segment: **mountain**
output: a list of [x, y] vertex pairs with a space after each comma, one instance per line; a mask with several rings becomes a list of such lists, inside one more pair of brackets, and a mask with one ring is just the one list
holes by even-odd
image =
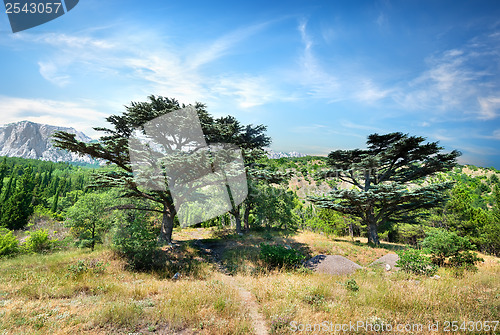
[[89, 143], [91, 139], [83, 133], [69, 127], [62, 127], [36, 123], [29, 121], [19, 121], [21, 122], [12, 123], [0, 126], [0, 156], [17, 157], [36, 159], [58, 162], [66, 162], [96, 164], [94, 160], [88, 156], [81, 157], [76, 154], [61, 150], [54, 147], [51, 141], [52, 134], [56, 131], [64, 131], [76, 134], [77, 139]]
[[266, 149], [267, 155], [268, 158], [273, 159], [285, 158], [298, 157], [304, 157], [308, 155], [300, 153], [294, 151], [286, 153], [284, 152], [276, 152], [272, 150], [268, 149]]

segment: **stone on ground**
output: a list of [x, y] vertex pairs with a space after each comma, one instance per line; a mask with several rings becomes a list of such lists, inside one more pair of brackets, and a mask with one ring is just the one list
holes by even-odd
[[389, 253], [385, 255], [376, 260], [372, 263], [371, 262], [370, 266], [380, 266], [384, 267], [387, 271], [393, 270], [395, 271], [401, 269], [395, 265], [399, 257], [397, 254], [391, 253]]
[[339, 275], [350, 274], [363, 267], [342, 256], [338, 255], [319, 255], [312, 258], [305, 263], [305, 267], [306, 267], [316, 272], [329, 274], [334, 275]]

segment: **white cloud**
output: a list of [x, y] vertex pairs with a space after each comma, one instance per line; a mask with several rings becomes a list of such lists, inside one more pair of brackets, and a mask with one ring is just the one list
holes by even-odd
[[345, 128], [356, 129], [364, 130], [372, 132], [380, 132], [384, 133], [385, 131], [379, 128], [372, 126], [364, 125], [356, 123], [346, 120], [342, 120], [340, 123], [341, 126]]
[[463, 51], [454, 49], [443, 53], [440, 57], [434, 57], [428, 60], [430, 67], [420, 75], [410, 82], [407, 87], [400, 87], [399, 92], [394, 96], [396, 101], [406, 108], [413, 109], [433, 109], [436, 111], [444, 111], [459, 107], [464, 107], [465, 102], [470, 103], [470, 99], [477, 94], [477, 90], [475, 86], [476, 81], [481, 77], [481, 74], [472, 70], [466, 63], [466, 58]]
[[48, 81], [58, 86], [63, 87], [68, 85], [71, 81], [69, 75], [59, 74], [58, 70], [57, 65], [52, 62], [43, 62], [38, 62], [40, 74]]
[[386, 89], [382, 89], [376, 85], [373, 81], [368, 79], [365, 79], [360, 82], [359, 86], [359, 90], [354, 93], [355, 98], [368, 103], [373, 103], [385, 98], [391, 94], [395, 90], [391, 88]]
[[101, 123], [106, 115], [91, 107], [88, 107], [88, 101], [74, 102], [43, 99], [30, 99], [4, 96], [0, 96], [0, 104], [2, 107], [2, 122], [7, 123], [16, 122], [22, 120], [27, 120], [39, 123], [61, 126], [69, 126], [85, 132], [89, 137], [94, 133], [89, 124], [96, 125], [96, 123]]
[[215, 92], [222, 96], [233, 96], [238, 103], [239, 107], [246, 109], [257, 106], [273, 101], [278, 94], [274, 90], [265, 78], [261, 77], [254, 77], [248, 76], [242, 77], [236, 76], [238, 77], [227, 77], [219, 79], [216, 83], [214, 89]]
[[123, 31], [116, 35], [98, 38], [81, 34], [73, 36], [65, 34], [44, 34], [38, 35], [22, 34], [19, 39], [42, 44], [49, 47], [48, 55], [38, 61], [40, 74], [48, 81], [60, 87], [67, 87], [78, 82], [72, 77], [81, 76], [92, 76], [97, 83], [101, 78], [111, 80], [124, 79], [124, 83], [141, 87], [136, 91], [147, 95], [152, 93], [174, 97], [185, 104], [200, 101], [207, 102], [231, 98], [225, 103], [235, 105], [242, 109], [247, 109], [273, 101], [290, 99], [289, 95], [278, 89], [279, 82], [271, 78], [272, 74], [222, 73], [216, 76], [206, 75], [204, 65], [210, 64], [236, 51], [241, 42], [264, 31], [273, 21], [269, 21], [234, 30], [210, 42], [180, 47], [169, 42], [168, 38], [154, 31], [137, 30]]
[[108, 40], [95, 38], [88, 36], [69, 35], [62, 33], [54, 33], [32, 34], [28, 32], [21, 32], [13, 35], [13, 39], [31, 42], [36, 42], [51, 45], [58, 48], [68, 48], [73, 50], [78, 49], [90, 49], [94, 50], [105, 49], [111, 49], [116, 46]]
[[478, 114], [478, 118], [482, 120], [491, 120], [497, 118], [500, 114], [500, 97], [478, 97], [478, 102], [480, 106], [480, 109]]
[[231, 51], [234, 51], [234, 47], [239, 43], [260, 32], [270, 24], [266, 22], [242, 28], [225, 35], [206, 45], [197, 48], [196, 53], [188, 58], [187, 63], [190, 67], [194, 69], [206, 64], [210, 63], [226, 55]]
[[397, 103], [407, 110], [425, 111], [427, 113], [434, 113], [442, 116], [446, 115], [455, 120], [464, 120], [468, 119], [489, 120], [498, 117], [500, 108], [500, 98], [498, 94], [500, 87], [497, 80], [498, 70], [492, 57], [496, 60], [500, 52], [500, 47], [491, 35], [478, 36], [457, 48], [446, 50], [427, 59], [428, 68], [407, 84], [401, 83], [392, 96]]
[[298, 82], [307, 88], [307, 96], [322, 99], [328, 99], [331, 101], [339, 100], [340, 97], [339, 92], [340, 86], [336, 77], [325, 71], [312, 51], [313, 41], [307, 33], [307, 21], [301, 21], [297, 28], [300, 34], [304, 50], [300, 58], [300, 71], [296, 75]]

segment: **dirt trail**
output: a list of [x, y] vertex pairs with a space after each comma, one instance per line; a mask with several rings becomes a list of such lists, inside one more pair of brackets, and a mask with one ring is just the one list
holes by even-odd
[[264, 316], [259, 311], [259, 306], [254, 295], [244, 287], [242, 283], [233, 278], [227, 268], [221, 262], [220, 254], [222, 251], [220, 247], [216, 244], [203, 242], [201, 239], [197, 239], [193, 244], [200, 249], [202, 253], [208, 256], [210, 260], [214, 263], [223, 276], [225, 281], [237, 289], [245, 307], [248, 308], [253, 328], [254, 328], [254, 334], [259, 335], [269, 335]]

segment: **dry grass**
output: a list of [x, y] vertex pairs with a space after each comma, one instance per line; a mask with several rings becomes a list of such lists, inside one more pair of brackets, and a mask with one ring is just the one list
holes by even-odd
[[[246, 307], [241, 304], [236, 289], [222, 280], [219, 275], [207, 269], [211, 278], [200, 279], [183, 277], [179, 280], [164, 279], [161, 273], [138, 273], [126, 271], [123, 261], [115, 258], [111, 251], [101, 250], [91, 254], [80, 251], [62, 252], [50, 255], [24, 256], [0, 262], [0, 333], [10, 334], [127, 334], [131, 332], [150, 333], [166, 333], [180, 331], [187, 333], [218, 334], [245, 334], [249, 332], [250, 324]], [[89, 265], [97, 260], [105, 264], [103, 273], [95, 273], [90, 270], [76, 274], [67, 268], [72, 264], [77, 264], [79, 260], [90, 260]]]
[[[263, 277], [255, 277], [247, 278], [247, 283], [263, 307], [262, 311], [271, 323], [275, 320], [295, 321], [299, 323], [317, 324], [327, 321], [336, 324], [347, 324], [351, 322], [374, 320], [394, 325], [419, 323], [425, 325], [437, 321], [477, 321], [498, 320], [500, 307], [500, 274], [498, 260], [496, 264], [488, 263], [481, 265], [478, 273], [467, 273], [461, 278], [455, 278], [449, 270], [440, 269], [439, 279], [416, 277], [401, 273], [388, 273], [378, 270], [363, 270], [347, 277], [335, 277], [317, 274], [303, 274], [276, 273]], [[345, 283], [347, 278], [355, 280], [359, 286], [359, 291], [353, 292], [347, 289]], [[289, 328], [276, 328], [276, 333], [289, 334]]]
[[[46, 255], [26, 255], [0, 261], [0, 334], [126, 334], [130, 333], [151, 334], [252, 334], [248, 308], [242, 301], [236, 287], [204, 260], [190, 244], [188, 230], [181, 235], [185, 247], [171, 250], [173, 267], [159, 273], [138, 273], [127, 270], [124, 262], [110, 251], [103, 249], [92, 253], [79, 250], [62, 251]], [[327, 321], [335, 324], [369, 320], [373, 323], [420, 323], [424, 325], [438, 321], [477, 321], [500, 320], [500, 260], [487, 255], [476, 273], [467, 273], [458, 278], [448, 269], [439, 269], [439, 279], [421, 277], [369, 268], [348, 276], [331, 276], [302, 271], [272, 271], [262, 268], [258, 255], [260, 242], [292, 245], [313, 256], [317, 254], [340, 254], [362, 265], [368, 264], [391, 250], [402, 246], [388, 244], [381, 248], [373, 248], [347, 240], [335, 239], [312, 233], [302, 233], [292, 236], [285, 236], [252, 233], [244, 237], [224, 235], [222, 239], [205, 240], [215, 245], [225, 265], [232, 268], [236, 281], [254, 294], [271, 332], [285, 334], [291, 333], [290, 322], [315, 324]], [[69, 266], [77, 264], [80, 259], [89, 266], [82, 271], [68, 270]], [[345, 284], [348, 279], [354, 279], [359, 287], [358, 291], [349, 290]], [[171, 273], [177, 268], [184, 269], [180, 280], [171, 280]], [[194, 229], [195, 234], [207, 238], [209, 232]]]

